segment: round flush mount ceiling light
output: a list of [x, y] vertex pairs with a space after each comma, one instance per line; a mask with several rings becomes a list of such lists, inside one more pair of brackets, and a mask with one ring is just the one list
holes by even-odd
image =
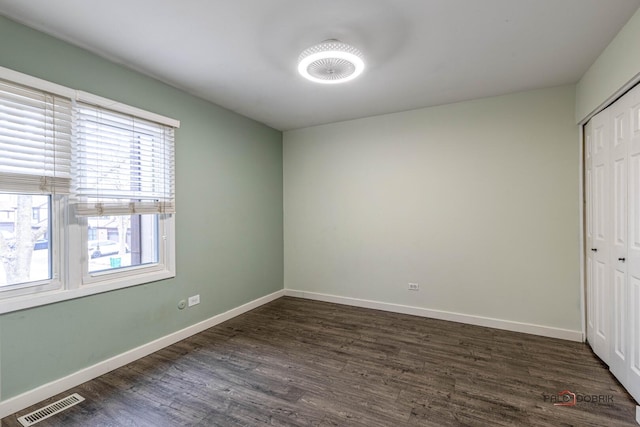
[[303, 51], [300, 55], [298, 61], [298, 72], [307, 79], [317, 83], [328, 84], [334, 84], [346, 82], [359, 76], [363, 71], [365, 66], [362, 54], [357, 48], [337, 40], [331, 39], [311, 47]]

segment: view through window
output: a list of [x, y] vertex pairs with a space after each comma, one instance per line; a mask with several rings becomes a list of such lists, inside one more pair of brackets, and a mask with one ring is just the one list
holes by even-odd
[[16, 194], [0, 193], [0, 286], [5, 286], [17, 285], [51, 279], [51, 243], [50, 238], [51, 198], [47, 195]]
[[148, 214], [146, 215], [123, 215], [92, 217], [88, 217], [88, 269], [90, 273], [155, 263], [158, 263], [158, 215]]

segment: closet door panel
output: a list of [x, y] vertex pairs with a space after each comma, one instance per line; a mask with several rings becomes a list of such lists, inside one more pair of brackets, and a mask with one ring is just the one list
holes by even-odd
[[585, 232], [586, 234], [585, 239], [587, 248], [586, 255], [586, 312], [587, 334], [587, 341], [593, 346], [595, 338], [595, 288], [593, 283], [594, 253], [589, 249], [593, 247], [593, 196], [592, 192], [593, 184], [592, 164], [593, 150], [593, 136], [592, 123], [590, 120], [584, 128], [585, 154]]
[[628, 322], [627, 315], [628, 291], [626, 265], [626, 257], [628, 242], [628, 230], [627, 223], [628, 209], [627, 205], [628, 159], [628, 153], [631, 135], [630, 117], [631, 113], [629, 96], [625, 96], [610, 107], [610, 114], [612, 127], [610, 151], [611, 191], [610, 207], [611, 211], [610, 221], [611, 221], [610, 257], [612, 293], [611, 308], [611, 340], [610, 369], [623, 385], [627, 382], [628, 362], [627, 358], [628, 346]]
[[593, 228], [590, 251], [592, 258], [592, 269], [593, 289], [595, 302], [594, 319], [594, 336], [592, 347], [595, 353], [606, 363], [610, 363], [610, 350], [611, 296], [610, 249], [610, 209], [609, 164], [610, 129], [609, 122], [609, 110], [607, 109], [592, 118], [592, 186], [591, 190], [592, 202], [592, 224]]
[[625, 385], [627, 381], [627, 350], [628, 346], [627, 341], [627, 312], [626, 308], [627, 302], [627, 282], [625, 273], [615, 269], [613, 273], [613, 299], [612, 338], [613, 350], [611, 354], [610, 369], [622, 384]]
[[629, 294], [630, 298], [629, 315], [630, 321], [629, 325], [631, 332], [629, 335], [629, 363], [625, 387], [638, 403], [640, 400], [640, 311], [640, 279], [633, 277], [630, 279]]
[[627, 390], [640, 403], [640, 85], [629, 93], [631, 99], [630, 104], [631, 138], [629, 149], [628, 214], [628, 245], [626, 263], [629, 285], [627, 309], [629, 314], [628, 330], [629, 346], [629, 354], [630, 362], [628, 366]]

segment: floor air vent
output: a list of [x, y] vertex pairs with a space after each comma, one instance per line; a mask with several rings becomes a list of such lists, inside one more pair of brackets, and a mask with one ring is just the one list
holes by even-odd
[[65, 410], [85, 400], [83, 397], [76, 393], [57, 401], [44, 407], [24, 416], [18, 418], [18, 420], [24, 427], [28, 427]]

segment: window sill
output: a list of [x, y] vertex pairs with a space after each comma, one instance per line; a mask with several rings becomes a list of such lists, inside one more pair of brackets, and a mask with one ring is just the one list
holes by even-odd
[[12, 312], [65, 301], [88, 296], [158, 281], [175, 277], [175, 272], [165, 269], [141, 274], [120, 279], [106, 281], [98, 283], [81, 286], [75, 289], [67, 289], [44, 292], [10, 298], [4, 300], [0, 300], [0, 314], [4, 314]]

